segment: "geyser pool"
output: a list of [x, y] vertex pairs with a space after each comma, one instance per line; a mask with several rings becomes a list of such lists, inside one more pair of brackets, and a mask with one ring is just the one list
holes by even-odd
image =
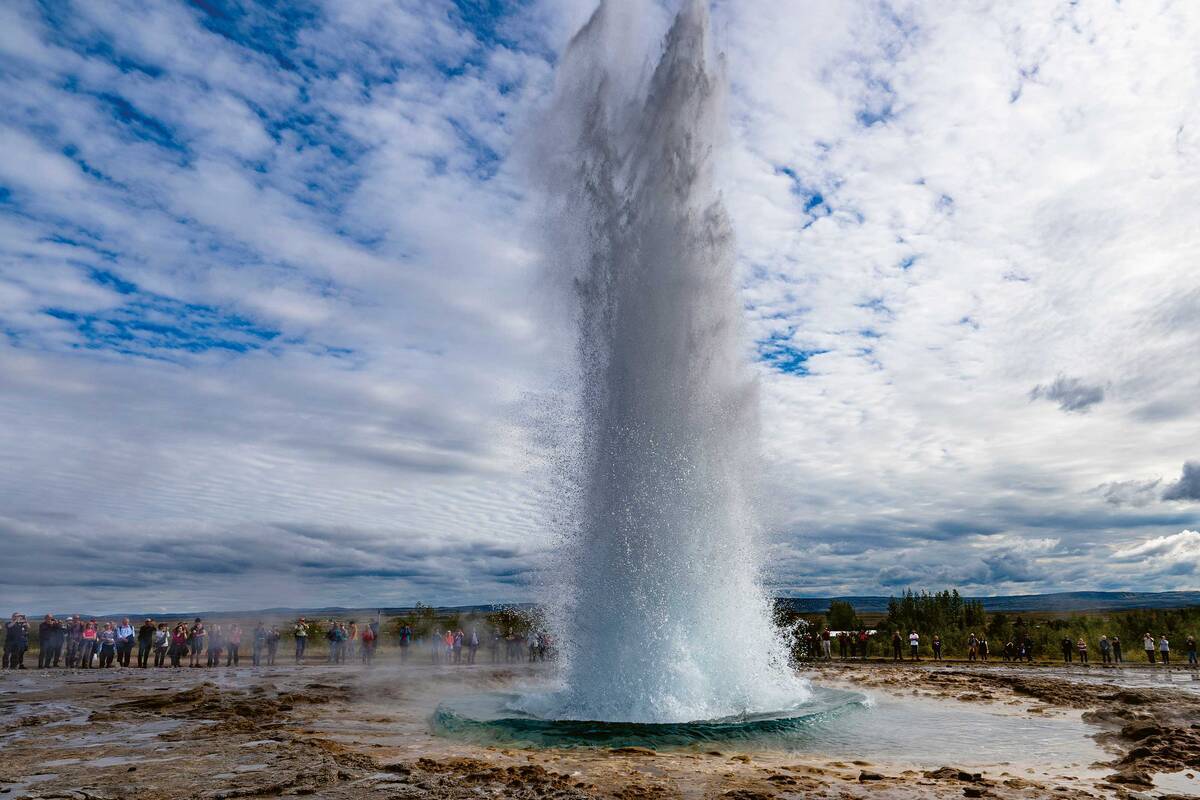
[[809, 686], [794, 673], [759, 579], [760, 561], [749, 482], [757, 475], [758, 399], [742, 328], [731, 226], [715, 186], [714, 164], [724, 125], [725, 80], [720, 58], [711, 50], [707, 9], [700, 0], [687, 0], [649, 59], [637, 44], [648, 40], [644, 29], [661, 14], [655, 2], [604, 2], [570, 43], [560, 63], [555, 105], [545, 118], [536, 160], [550, 204], [551, 250], [558, 270], [569, 273], [576, 303], [580, 386], [573, 429], [580, 432], [568, 459], [566, 532], [548, 606], [562, 657], [562, 690], [523, 700], [525, 712], [538, 718], [643, 723], [672, 723], [728, 719], [792, 709], [809, 698]]

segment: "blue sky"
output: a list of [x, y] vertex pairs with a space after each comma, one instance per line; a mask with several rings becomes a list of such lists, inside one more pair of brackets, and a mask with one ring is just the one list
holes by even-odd
[[[553, 255], [541, 249], [527, 142], [551, 91], [556, 58], [593, 3], [463, 1], [46, 3], [18, 0], [0, 7], [0, 531], [2, 594], [32, 610], [65, 595], [105, 607], [115, 587], [139, 574], [149, 607], [526, 600], [553, 537], [553, 493], [538, 432], [559, 388], [561, 343], [540, 278]], [[714, 4], [717, 42], [728, 58], [730, 138], [722, 183], [738, 236], [748, 356], [759, 363], [764, 400], [763, 524], [772, 546], [768, 578], [781, 593], [891, 592], [910, 584], [995, 593], [1091, 588], [1168, 589], [1195, 586], [1200, 552], [1200, 436], [1195, 199], [1200, 193], [1200, 58], [1193, 47], [1200, 13], [1185, 4], [1017, 3], [943, 11], [898, 1], [802, 8], [758, 1]], [[658, 6], [638, 41], [613, 59], [648, 58], [666, 16]], [[206, 576], [183, 597], [173, 572]]]

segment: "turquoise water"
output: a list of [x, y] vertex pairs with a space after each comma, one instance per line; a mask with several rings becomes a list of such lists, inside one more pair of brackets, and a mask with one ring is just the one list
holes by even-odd
[[856, 707], [864, 707], [868, 700], [862, 693], [833, 689], [816, 689], [809, 700], [794, 708], [772, 713], [685, 723], [630, 723], [540, 719], [517, 709], [523, 696], [517, 693], [492, 693], [467, 696], [440, 704], [432, 721], [437, 733], [483, 744], [503, 744], [534, 747], [649, 747], [657, 749], [734, 743], [765, 745], [784, 745], [802, 735], [804, 730]]
[[526, 695], [502, 692], [465, 696], [440, 704], [432, 720], [435, 733], [484, 745], [539, 748], [609, 748], [639, 746], [660, 750], [778, 751], [816, 754], [841, 759], [866, 758], [934, 767], [950, 763], [962, 766], [1009, 764], [1063, 768], [1072, 765], [1086, 767], [1107, 757], [1091, 737], [1094, 732], [1075, 715], [1047, 716], [1017, 713], [997, 706], [891, 695], [870, 696], [852, 691], [814, 686], [811, 698], [796, 707], [771, 714], [686, 723], [650, 724], [540, 719], [517, 709], [528, 704]]

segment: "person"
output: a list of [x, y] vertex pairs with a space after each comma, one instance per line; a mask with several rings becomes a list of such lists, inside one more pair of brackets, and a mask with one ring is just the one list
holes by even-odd
[[898, 630], [893, 631], [892, 639], [893, 659], [895, 661], [903, 660], [902, 649], [902, 640]]
[[908, 636], [911, 660], [919, 660], [919, 634], [913, 629]]
[[978, 656], [978, 645], [979, 641], [975, 634], [971, 633], [968, 638], [968, 661], [976, 661]]
[[75, 668], [79, 662], [82, 644], [82, 635], [84, 628], [84, 624], [79, 614], [75, 614], [69, 619], [66, 629], [66, 656], [65, 663], [68, 668]]
[[170, 649], [172, 642], [171, 634], [166, 623], [159, 623], [155, 629], [153, 641], [154, 663], [155, 668], [160, 668], [164, 666], [168, 651]]
[[153, 649], [155, 636], [157, 629], [152, 620], [147, 618], [137, 631], [137, 641], [138, 649], [137, 662], [139, 668], [144, 668], [148, 666], [151, 652]]
[[1198, 665], [1197, 650], [1196, 640], [1194, 635], [1189, 635], [1186, 640], [1185, 644], [1187, 652], [1188, 664], [1194, 666]]
[[1014, 641], [1010, 639], [1010, 640], [1006, 642], [1003, 648], [1003, 657], [1006, 662], [1014, 662], [1017, 658], [1017, 646]]
[[1085, 639], [1081, 637], [1078, 640], [1076, 645], [1080, 664], [1084, 665], [1088, 664], [1088, 645]]
[[1022, 647], [1023, 647], [1026, 662], [1032, 663], [1034, 651], [1034, 643], [1032, 637], [1027, 634], [1024, 638]]
[[118, 666], [123, 667], [129, 666], [136, 639], [136, 632], [126, 616], [114, 630], [117, 661]]
[[98, 651], [99, 635], [96, 620], [92, 619], [84, 625], [84, 629], [81, 633], [81, 640], [79, 658], [79, 666], [82, 668], [93, 668], [93, 659]]
[[477, 628], [473, 627], [468, 639], [468, 665], [475, 665], [476, 655], [480, 643], [478, 635]]
[[102, 668], [110, 668], [113, 664], [117, 649], [117, 638], [113, 623], [109, 622], [105, 622], [103, 627], [98, 633], [97, 638], [99, 649], [99, 666]]
[[26, 668], [23, 662], [25, 652], [28, 646], [28, 624], [25, 616], [15, 611], [5, 627], [5, 639], [3, 655], [3, 668], [20, 670]]
[[1106, 635], [1101, 635], [1099, 642], [1099, 647], [1102, 660], [1102, 664], [1106, 665], [1111, 663], [1111, 645]]
[[1165, 666], [1169, 665], [1169, 657], [1170, 651], [1169, 642], [1165, 633], [1163, 633], [1160, 638], [1158, 644], [1158, 648], [1162, 663]]
[[821, 633], [821, 641], [822, 655], [825, 660], [832, 660], [832, 635], [829, 628], [825, 627]]
[[367, 665], [371, 665], [374, 655], [374, 651], [376, 640], [376, 636], [375, 632], [371, 626], [367, 626], [362, 631], [360, 648], [362, 662]]
[[239, 666], [239, 651], [241, 640], [242, 630], [239, 624], [235, 623], [230, 626], [226, 639], [228, 651], [227, 653], [226, 666]]
[[58, 667], [61, 658], [65, 634], [63, 624], [51, 614], [47, 614], [44, 620], [39, 627], [39, 668]]
[[491, 663], [495, 664], [499, 662], [500, 650], [503, 638], [498, 630], [493, 630], [489, 642], [489, 654]]
[[1071, 663], [1073, 659], [1073, 653], [1074, 649], [1072, 641], [1069, 637], [1064, 637], [1060, 643], [1063, 654], [1063, 659], [1065, 663]]
[[981, 636], [978, 644], [978, 648], [981, 661], [988, 662], [989, 651], [989, 644], [985, 636]]
[[196, 618], [189, 631], [189, 637], [190, 667], [201, 667], [201, 655], [206, 651], [208, 632], [200, 618]]
[[170, 647], [169, 651], [171, 660], [171, 666], [178, 669], [181, 665], [181, 659], [186, 655], [188, 655], [189, 645], [192, 640], [191, 636], [191, 632], [185, 622], [180, 622], [176, 626], [171, 635]]
[[409, 652], [409, 648], [412, 638], [412, 629], [407, 623], [400, 626], [398, 634], [398, 642], [400, 649], [400, 659], [402, 663], [407, 663]]
[[208, 667], [213, 667], [220, 666], [221, 657], [225, 646], [225, 634], [221, 625], [215, 623], [208, 637], [207, 659], [206, 662]]
[[1155, 641], [1153, 636], [1149, 632], [1145, 632], [1143, 639], [1143, 643], [1148, 663], [1153, 664], [1155, 663]]
[[537, 660], [539, 645], [538, 633], [531, 630], [528, 635], [527, 640], [529, 655], [529, 661], [534, 662]]
[[295, 625], [293, 630], [295, 641], [295, 664], [300, 665], [303, 661], [307, 644], [308, 630], [308, 626], [304, 617], [300, 617]]
[[267, 662], [268, 666], [274, 666], [278, 644], [281, 637], [281, 633], [277, 627], [273, 626], [268, 633], [266, 641], [267, 647]]
[[1123, 660], [1120, 640], [1118, 636], [1114, 636], [1111, 640], [1111, 644], [1114, 663], [1121, 664]]
[[261, 665], [263, 649], [265, 649], [268, 631], [260, 620], [253, 631], [252, 654], [252, 663], [255, 667]]
[[352, 620], [347, 629], [347, 635], [345, 645], [347, 651], [346, 655], [352, 659], [355, 655], [359, 640], [359, 627], [356, 621]]
[[455, 664], [462, 664], [462, 653], [464, 642], [464, 632], [460, 629], [454, 632], [452, 640], [453, 660]]
[[860, 659], [864, 661], [867, 660], [869, 653], [870, 635], [867, 630], [864, 628], [858, 632], [858, 642]]
[[935, 660], [941, 660], [942, 656], [942, 641], [939, 634], [935, 634], [932, 641], [932, 645], [933, 655]]

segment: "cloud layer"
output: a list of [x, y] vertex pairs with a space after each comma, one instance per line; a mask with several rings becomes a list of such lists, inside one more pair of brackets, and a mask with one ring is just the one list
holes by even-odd
[[[0, 584], [9, 603], [113, 606], [117, 585], [139, 585], [149, 607], [492, 601], [528, 598], [553, 535], [553, 483], [544, 478], [544, 418], [553, 417], [564, 348], [541, 278], [554, 255], [540, 250], [524, 145], [552, 86], [554, 61], [591, 2], [457, 3], [442, 0], [275, 4], [154, 2], [8, 4], [0, 10], [0, 539]], [[801, 8], [758, 1], [714, 6], [732, 85], [725, 193], [739, 238], [749, 357], [758, 361], [764, 398], [763, 513], [772, 556], [768, 578], [781, 591], [815, 595], [947, 584], [982, 593], [1092, 588], [1172, 589], [1195, 585], [1194, 530], [1200, 525], [1198, 372], [1200, 309], [1194, 198], [1200, 193], [1200, 11], [1187, 4], [1021, 3], [938, 11], [907, 3]]]

